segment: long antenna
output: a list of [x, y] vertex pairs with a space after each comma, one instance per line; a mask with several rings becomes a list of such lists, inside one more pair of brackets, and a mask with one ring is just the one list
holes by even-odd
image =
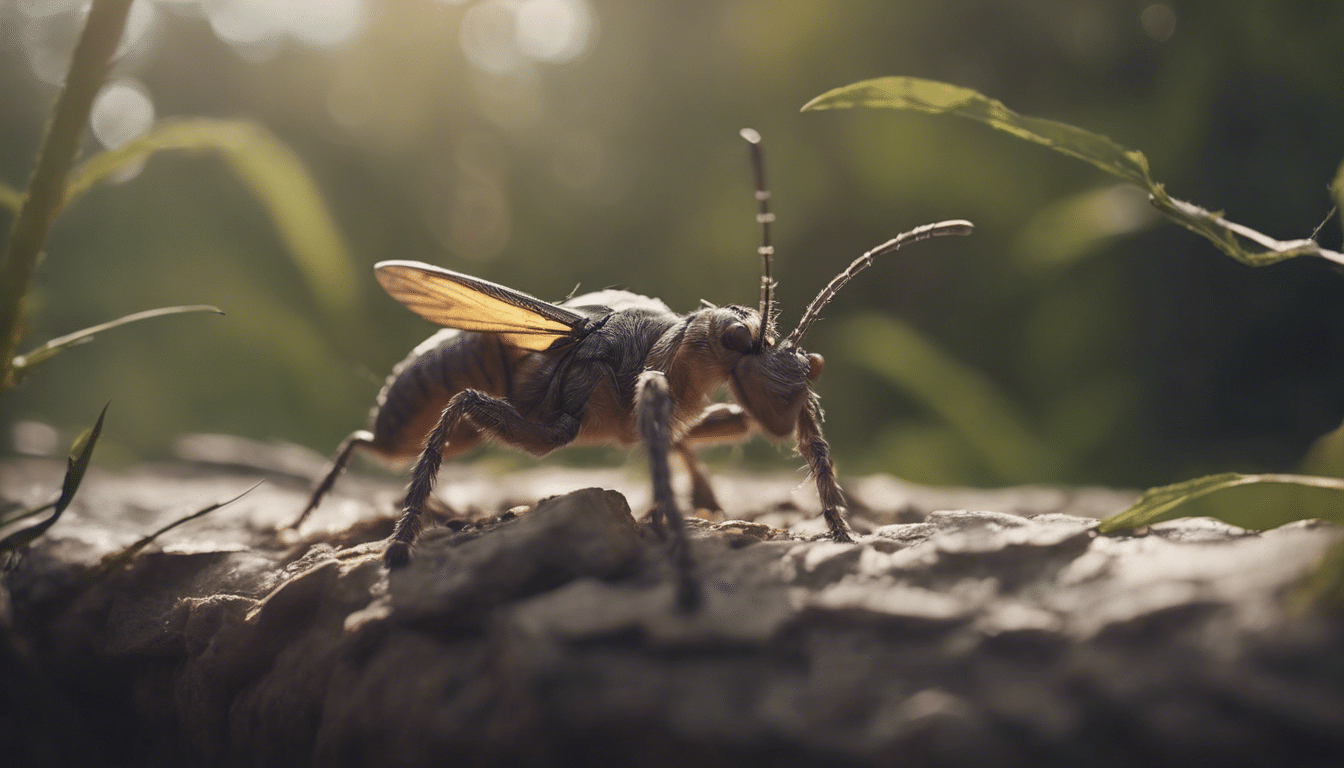
[[749, 144], [756, 188], [755, 196], [758, 203], [757, 221], [761, 227], [761, 244], [758, 250], [762, 270], [760, 288], [759, 314], [761, 319], [759, 333], [756, 345], [759, 349], [765, 346], [768, 326], [772, 323], [775, 284], [772, 277], [773, 249], [770, 236], [770, 225], [774, 220], [774, 216], [769, 207], [770, 193], [767, 187], [763, 154], [760, 144], [761, 138], [758, 132], [749, 128], [744, 128], [739, 133]]
[[972, 223], [966, 220], [948, 220], [921, 226], [899, 235], [860, 256], [826, 285], [807, 307], [798, 325], [788, 338], [786, 344], [798, 345], [811, 325], [819, 316], [821, 311], [835, 296], [842, 287], [861, 271], [872, 264], [874, 257], [895, 251], [904, 244], [939, 236], [965, 236], [971, 234], [974, 228]]

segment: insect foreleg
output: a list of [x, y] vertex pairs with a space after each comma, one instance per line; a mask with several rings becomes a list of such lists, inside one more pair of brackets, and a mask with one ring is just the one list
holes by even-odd
[[829, 446], [823, 436], [820, 425], [821, 417], [819, 400], [812, 394], [807, 405], [801, 412], [797, 427], [797, 449], [806, 461], [816, 484], [824, 518], [829, 527], [829, 534], [832, 540], [839, 542], [853, 542], [852, 532], [839, 510], [847, 505], [835, 476], [834, 466], [830, 456]]
[[723, 510], [709, 481], [705, 466], [698, 458], [694, 449], [684, 441], [671, 446], [680, 457], [691, 481], [691, 500], [694, 508], [717, 512]]
[[324, 496], [329, 492], [337, 478], [341, 475], [346, 468], [354, 450], [358, 447], [372, 444], [375, 436], [367, 430], [359, 430], [348, 436], [338, 447], [329, 470], [322, 480], [313, 491], [307, 505], [301, 514], [290, 524], [289, 528], [298, 528], [319, 504]]
[[681, 458], [691, 480], [692, 488], [692, 502], [695, 508], [718, 511], [722, 509], [714, 493], [703, 464], [696, 455], [695, 447], [702, 445], [742, 441], [750, 437], [752, 426], [744, 409], [734, 404], [720, 403], [711, 406], [704, 411], [701, 418], [673, 448]]
[[717, 403], [706, 408], [700, 419], [685, 435], [683, 442], [699, 445], [704, 445], [722, 442], [740, 442], [749, 436], [752, 426], [745, 410], [738, 405], [727, 403]]
[[695, 573], [683, 518], [675, 503], [670, 481], [669, 452], [672, 446], [671, 417], [674, 403], [664, 373], [646, 370], [637, 380], [635, 398], [637, 425], [649, 457], [654, 505], [652, 516], [655, 527], [659, 532], [670, 536], [670, 551], [676, 584], [676, 600], [678, 608], [688, 612], [696, 609], [702, 600], [701, 588]]
[[551, 423], [543, 424], [526, 420], [509, 401], [469, 389], [454, 396], [427, 437], [421, 453], [414, 466], [403, 506], [402, 516], [395, 527], [385, 557], [388, 568], [393, 569], [406, 565], [410, 558], [410, 547], [418, 536], [422, 526], [421, 518], [433, 488], [449, 438], [457, 429], [459, 422], [464, 418], [483, 434], [518, 449], [538, 454], [544, 454], [573, 440], [579, 430], [579, 421], [571, 415], [562, 413]]

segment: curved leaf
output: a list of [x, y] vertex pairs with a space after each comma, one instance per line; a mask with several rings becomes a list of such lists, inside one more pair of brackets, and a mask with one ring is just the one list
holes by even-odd
[[0, 205], [16, 212], [22, 207], [22, 193], [7, 184], [0, 182]]
[[[1151, 178], [1147, 159], [1141, 152], [1125, 148], [1105, 136], [1060, 122], [1018, 114], [1001, 103], [972, 89], [941, 82], [909, 77], [885, 77], [858, 82], [828, 91], [805, 104], [803, 110], [872, 107], [956, 115], [981, 122], [1002, 131], [1084, 161], [1149, 191], [1152, 204], [1169, 219], [1204, 237], [1229, 256], [1251, 266], [1263, 266], [1296, 256], [1311, 255], [1344, 264], [1344, 254], [1324, 249], [1310, 239], [1280, 241], [1226, 219], [1220, 214], [1169, 196], [1161, 184]], [[1332, 190], [1337, 201], [1344, 195], [1344, 182], [1338, 174]], [[1246, 248], [1242, 241], [1249, 241], [1260, 248]]]
[[35, 516], [55, 506], [55, 500], [31, 509], [13, 512], [9, 517], [0, 516], [0, 527], [4, 527], [20, 521], [29, 517]]
[[257, 488], [266, 481], [262, 480], [228, 500], [211, 504], [197, 511], [181, 517], [142, 537], [135, 542], [119, 551], [105, 556], [99, 565], [101, 573], [106, 574], [130, 562], [146, 547], [163, 534], [185, 523], [198, 518], [236, 501]]
[[72, 57], [69, 69], [46, 129], [34, 169], [25, 189], [0, 260], [0, 390], [13, 386], [12, 361], [18, 350], [23, 331], [23, 304], [31, 289], [36, 269], [53, 221], [62, 202], [68, 173], [85, 136], [94, 99], [106, 79], [129, 14], [131, 0], [96, 0], [92, 5]]
[[94, 425], [75, 439], [67, 463], [67, 470], [58, 499], [53, 504], [40, 506], [37, 511], [50, 507], [54, 508], [52, 515], [41, 522], [15, 532], [0, 541], [0, 553], [13, 551], [28, 545], [53, 525], [60, 517], [71, 502], [80, 485], [91, 460], [92, 453], [101, 431], [108, 406], [106, 404]]
[[1127, 530], [1148, 524], [1179, 505], [1221, 490], [1246, 485], [1261, 483], [1288, 484], [1344, 491], [1344, 480], [1340, 479], [1302, 475], [1280, 474], [1255, 474], [1221, 473], [1165, 486], [1148, 489], [1135, 504], [1115, 515], [1102, 520], [1098, 527], [1099, 533], [1112, 533]]
[[1331, 196], [1333, 200], [1336, 210], [1339, 214], [1341, 219], [1341, 226], [1344, 227], [1344, 163], [1342, 161], [1330, 186]]
[[174, 150], [220, 153], [262, 203], [315, 293], [334, 316], [346, 316], [358, 300], [354, 262], [333, 217], [304, 163], [292, 150], [264, 128], [250, 121], [197, 118], [161, 121], [147, 133], [117, 147], [100, 152], [76, 168], [70, 175], [64, 203], [68, 203], [123, 167], [143, 161], [159, 151]]
[[1003, 480], [1012, 483], [1027, 482], [1056, 475], [1062, 462], [1060, 456], [1036, 434], [1026, 415], [990, 381], [977, 371], [949, 355], [908, 325], [887, 316], [871, 314], [848, 320], [839, 335], [850, 359], [899, 387], [945, 420], [978, 455], [980, 460]]
[[106, 330], [138, 321], [166, 315], [199, 312], [213, 312], [221, 315], [225, 313], [216, 307], [208, 305], [182, 305], [148, 310], [124, 316], [120, 318], [87, 328], [50, 340], [41, 346], [23, 355], [15, 356], [13, 363], [13, 368], [16, 378], [24, 375], [32, 368], [70, 347], [90, 341], [96, 334]]
[[1040, 144], [1089, 163], [1142, 186], [1151, 186], [1148, 162], [1143, 153], [1120, 146], [1107, 137], [1060, 122], [1021, 115], [1011, 110], [1000, 101], [987, 97], [972, 89], [941, 82], [911, 77], [882, 77], [831, 90], [811, 100], [803, 107], [803, 111], [864, 106], [917, 111], [933, 114], [953, 114], [982, 122], [1025, 140]]

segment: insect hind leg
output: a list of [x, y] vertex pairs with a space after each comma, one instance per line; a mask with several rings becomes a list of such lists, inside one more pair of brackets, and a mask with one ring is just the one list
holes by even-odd
[[320, 503], [323, 498], [331, 489], [337, 479], [347, 467], [353, 452], [356, 448], [373, 444], [374, 435], [366, 430], [359, 430], [347, 436], [337, 448], [330, 469], [313, 491], [304, 510], [288, 527], [296, 530]]
[[659, 371], [647, 371], [640, 375], [636, 385], [636, 417], [640, 433], [648, 453], [654, 500], [653, 521], [656, 526], [670, 534], [670, 553], [676, 581], [676, 602], [679, 609], [687, 613], [696, 610], [703, 600], [701, 584], [696, 575], [683, 517], [676, 506], [670, 480], [669, 454], [672, 444], [671, 418], [673, 403], [666, 377]]
[[426, 439], [420, 455], [413, 467], [403, 506], [402, 515], [395, 527], [385, 554], [385, 563], [390, 570], [402, 567], [410, 562], [410, 549], [423, 527], [423, 515], [449, 441], [464, 418], [483, 435], [514, 448], [541, 455], [572, 441], [579, 431], [579, 420], [569, 414], [560, 414], [550, 423], [529, 422], [509, 401], [467, 388], [451, 399]]

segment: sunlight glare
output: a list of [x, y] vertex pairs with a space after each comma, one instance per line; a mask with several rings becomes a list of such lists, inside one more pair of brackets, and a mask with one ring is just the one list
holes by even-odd
[[92, 131], [100, 143], [109, 148], [115, 148], [147, 132], [153, 124], [155, 117], [155, 108], [144, 86], [134, 79], [120, 78], [107, 83], [97, 97], [93, 105], [90, 120]]
[[535, 60], [552, 63], [561, 63], [572, 60], [584, 52], [588, 45], [592, 23], [592, 14], [584, 0], [527, 0], [518, 7], [516, 19], [516, 30], [518, 45], [524, 54]]

